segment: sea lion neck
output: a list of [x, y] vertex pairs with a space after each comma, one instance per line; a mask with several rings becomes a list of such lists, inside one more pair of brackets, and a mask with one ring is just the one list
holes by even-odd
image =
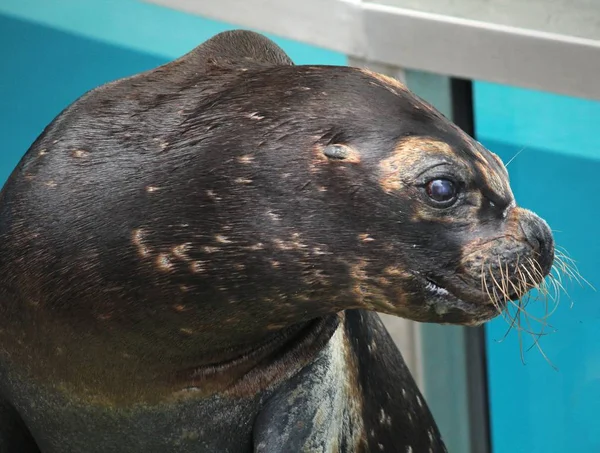
[[[45, 382], [45, 386], [61, 389], [70, 399], [102, 406], [129, 406], [141, 404], [155, 404], [175, 399], [194, 397], [207, 397], [216, 393], [245, 397], [258, 389], [272, 386], [296, 372], [312, 359], [325, 345], [338, 327], [340, 315], [334, 314], [305, 321], [281, 328], [276, 331], [265, 330], [261, 336], [258, 332], [244, 342], [233, 331], [229, 341], [221, 341], [221, 348], [213, 349], [212, 336], [200, 336], [186, 343], [159, 341], [151, 333], [140, 335], [121, 326], [99, 332], [95, 327], [85, 332], [38, 313], [29, 313], [28, 323], [17, 322], [20, 317], [14, 313], [9, 316], [11, 324], [1, 323], [0, 341], [9, 353], [0, 353], [0, 362], [10, 363], [17, 376], [27, 375], [36, 382]], [[221, 333], [223, 339], [229, 338], [226, 331]], [[212, 332], [220, 332], [214, 326]]]
[[220, 362], [215, 362], [179, 372], [176, 379], [179, 382], [188, 382], [192, 384], [186, 391], [197, 389], [204, 394], [214, 388], [225, 394], [233, 396], [243, 396], [252, 394], [261, 388], [269, 387], [294, 374], [313, 358], [326, 344], [339, 326], [342, 313], [315, 319], [268, 334], [260, 343], [253, 345], [240, 354], [239, 349], [220, 353], [228, 358]]

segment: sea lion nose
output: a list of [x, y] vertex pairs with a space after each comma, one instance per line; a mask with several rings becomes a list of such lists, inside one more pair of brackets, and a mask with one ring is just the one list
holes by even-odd
[[523, 210], [519, 216], [519, 225], [525, 239], [531, 246], [537, 254], [536, 258], [541, 268], [544, 277], [550, 272], [554, 259], [554, 239], [550, 228], [546, 221], [531, 211]]

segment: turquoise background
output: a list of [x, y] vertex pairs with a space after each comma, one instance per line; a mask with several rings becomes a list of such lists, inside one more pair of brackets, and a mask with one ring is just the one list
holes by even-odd
[[[181, 55], [220, 31], [235, 27], [132, 0], [0, 0], [0, 183], [4, 181], [33, 140], [62, 109], [86, 91], [102, 83], [151, 68]], [[597, 238], [600, 205], [596, 193], [600, 171], [600, 140], [597, 133], [600, 103], [481, 82], [475, 82], [474, 89], [477, 138], [507, 161], [522, 150], [509, 169], [518, 203], [541, 214], [556, 232], [556, 240], [578, 261], [581, 272], [595, 287], [600, 287], [600, 249]], [[558, 331], [540, 340], [543, 350], [559, 371], [554, 370], [535, 348], [525, 354], [526, 366], [521, 362], [518, 335], [514, 330], [500, 343], [507, 326], [503, 320], [495, 320], [487, 327], [487, 340], [493, 449], [494, 453], [581, 452], [600, 452], [600, 431], [595, 427], [600, 401], [600, 306], [597, 292], [570, 284], [569, 289], [573, 304], [565, 297], [550, 321]], [[271, 36], [299, 63], [346, 64], [346, 58], [342, 55]], [[543, 311], [539, 303], [532, 307], [533, 312]], [[525, 336], [526, 347], [532, 342]]]
[[[564, 247], [577, 262], [580, 272], [595, 287], [600, 289], [600, 243], [598, 236], [600, 217], [600, 202], [598, 196], [600, 168], [600, 137], [598, 130], [600, 103], [478, 81], [474, 86], [476, 134], [479, 141], [508, 161], [521, 151], [508, 168], [517, 202], [522, 206], [533, 210], [547, 220], [553, 230], [558, 245]], [[501, 342], [509, 324], [499, 318], [487, 325], [487, 342], [493, 452], [500, 453], [600, 452], [600, 430], [598, 426], [600, 403], [600, 295], [589, 287], [570, 284], [567, 288], [570, 298], [563, 294], [557, 309], [549, 320], [551, 333], [540, 340], [540, 344], [548, 359], [558, 370], [553, 369], [536, 347], [524, 354], [525, 364], [521, 360], [518, 335], [514, 330]], [[544, 312], [542, 302], [532, 302], [531, 312], [538, 316]], [[530, 335], [524, 334], [523, 339], [526, 348], [533, 344]], [[542, 324], [533, 322], [532, 330], [539, 331]]]

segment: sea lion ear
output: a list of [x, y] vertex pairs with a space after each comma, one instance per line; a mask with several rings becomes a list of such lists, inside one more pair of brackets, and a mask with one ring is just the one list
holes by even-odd
[[292, 61], [288, 56], [279, 46], [269, 39], [257, 33], [245, 30], [231, 30], [216, 35], [193, 50], [183, 58], [191, 62], [197, 68], [202, 68], [210, 66], [223, 66], [227, 67], [236, 66], [250, 67], [258, 65], [265, 66], [294, 65]]

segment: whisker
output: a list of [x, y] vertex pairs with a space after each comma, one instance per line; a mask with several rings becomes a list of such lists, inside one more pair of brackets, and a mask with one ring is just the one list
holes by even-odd
[[484, 264], [482, 261], [482, 272], [481, 270], [482, 278], [482, 292], [484, 292], [484, 289], [488, 297], [500, 315], [502, 312], [502, 310], [497, 300], [490, 294], [489, 289], [487, 284], [486, 273], [484, 270]]
[[522, 147], [508, 162], [505, 166], [507, 168], [522, 152], [528, 147]]
[[588, 281], [582, 276], [577, 266], [576, 261], [571, 258], [568, 254], [565, 249], [559, 248], [558, 251], [555, 246], [555, 258], [559, 263], [563, 263], [564, 267], [563, 271], [575, 279], [580, 286], [583, 286], [582, 281], [584, 283], [595, 291], [596, 291], [595, 287]]

